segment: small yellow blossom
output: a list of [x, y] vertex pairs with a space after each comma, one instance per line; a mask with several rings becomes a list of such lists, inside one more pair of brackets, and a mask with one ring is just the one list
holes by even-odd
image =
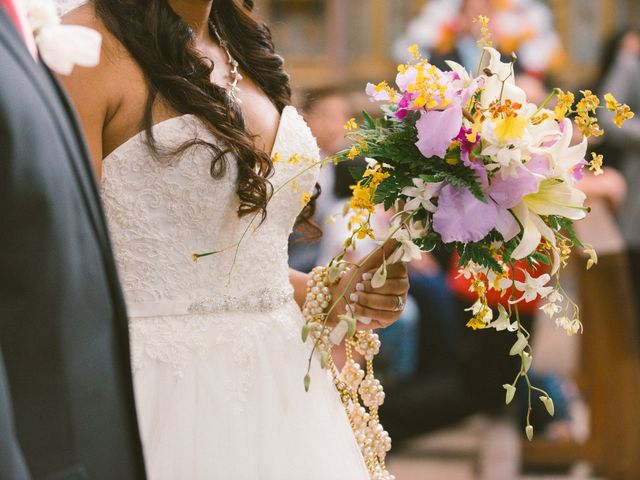
[[593, 94], [591, 90], [582, 90], [583, 97], [578, 103], [576, 107], [578, 112], [595, 112], [600, 103], [599, 98]]
[[605, 101], [607, 110], [612, 111], [616, 111], [617, 107], [618, 107], [619, 103], [615, 97], [610, 93], [606, 93], [604, 96]]
[[481, 48], [493, 46], [491, 34], [489, 27], [490, 19], [486, 16], [480, 15], [472, 21], [480, 24], [480, 37], [476, 44]]
[[486, 328], [487, 324], [483, 322], [481, 318], [478, 317], [480, 316], [475, 316], [468, 321], [470, 322], [467, 322], [466, 326], [473, 329], [474, 330], [482, 329]]
[[288, 160], [288, 163], [294, 165], [298, 165], [302, 159], [303, 158], [299, 155], [295, 153], [291, 155]]
[[410, 46], [407, 49], [408, 52], [411, 53], [413, 60], [417, 61], [420, 60], [421, 56], [418, 45], [414, 44]]
[[597, 137], [602, 136], [604, 132], [599, 125], [596, 117], [591, 117], [587, 114], [578, 113], [580, 114], [575, 118], [575, 122], [584, 137]]
[[370, 239], [375, 240], [374, 232], [373, 232], [372, 228], [368, 225], [361, 225], [357, 231], [357, 238], [360, 239], [364, 239], [365, 237], [369, 237]]
[[625, 121], [634, 117], [635, 114], [631, 110], [629, 106], [625, 104], [626, 105], [619, 105], [617, 109], [613, 119], [613, 123], [619, 128], [621, 128]]
[[353, 146], [352, 146], [347, 155], [347, 156], [349, 160], [353, 160], [360, 155], [361, 152], [359, 148], [355, 145]]
[[197, 262], [199, 258], [199, 255], [195, 253], [193, 253], [192, 256], [192, 260], [193, 262]]
[[357, 185], [350, 187], [353, 192], [350, 204], [351, 208], [356, 209], [360, 209], [367, 210], [373, 212], [374, 208], [373, 197], [371, 190], [368, 186], [361, 186], [359, 181]]
[[592, 159], [589, 165], [589, 170], [593, 172], [595, 176], [601, 175], [603, 172], [602, 168], [604, 156], [603, 155], [592, 152], [591, 155], [592, 155]]
[[349, 131], [357, 129], [357, 124], [354, 117], [353, 119], [353, 117], [349, 119], [344, 126], [344, 129], [348, 131]]
[[281, 161], [282, 159], [282, 157], [279, 152], [275, 152], [272, 157], [271, 159], [273, 164], [275, 164]]
[[291, 188], [294, 193], [298, 193], [300, 188], [298, 180], [294, 178], [294, 179], [291, 180], [290, 185], [291, 183]]
[[373, 87], [374, 92], [380, 92], [385, 91], [389, 96], [391, 102], [395, 102], [397, 99], [399, 94], [398, 93], [394, 88], [390, 87], [386, 81], [383, 81]]
[[573, 93], [569, 91], [565, 93], [560, 89], [558, 89], [558, 100], [554, 110], [555, 119], [559, 121], [564, 119], [568, 113], [571, 109], [575, 100], [575, 97]]
[[558, 250], [560, 258], [561, 263], [563, 267], [567, 266], [570, 255], [571, 256], [573, 244], [567, 239], [562, 238], [558, 242]]
[[409, 70], [410, 66], [405, 64], [399, 64], [397, 67], [397, 69], [398, 73], [403, 74], [404, 74]]
[[312, 196], [310, 193], [303, 193], [301, 196], [301, 201], [303, 205], [307, 205], [310, 201]]

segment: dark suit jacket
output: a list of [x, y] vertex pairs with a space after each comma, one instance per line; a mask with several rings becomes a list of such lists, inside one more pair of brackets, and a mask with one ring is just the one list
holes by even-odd
[[33, 61], [4, 11], [0, 7], [0, 480], [45, 479], [93, 479], [124, 480], [145, 478], [142, 451], [138, 433], [130, 369], [126, 312], [88, 154], [74, 113], [58, 83], [44, 66]]

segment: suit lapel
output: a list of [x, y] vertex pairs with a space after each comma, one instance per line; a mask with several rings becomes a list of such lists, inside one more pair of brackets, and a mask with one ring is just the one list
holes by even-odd
[[[20, 38], [11, 21], [6, 15], [4, 9], [0, 8], [0, 40], [6, 44], [16, 60], [22, 67], [45, 103], [67, 152], [67, 159], [70, 163], [89, 215], [92, 227], [101, 245], [107, 247], [106, 229], [100, 210], [98, 196], [82, 135], [76, 122], [74, 113], [59, 85], [44, 66], [35, 62]], [[57, 96], [62, 100], [62, 106], [59, 102]]]

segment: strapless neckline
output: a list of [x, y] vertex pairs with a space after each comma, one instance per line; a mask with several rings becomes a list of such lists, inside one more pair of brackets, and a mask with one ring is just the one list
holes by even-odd
[[[183, 114], [166, 119], [157, 123], [152, 126], [152, 130], [154, 134], [159, 130], [164, 128], [168, 128], [175, 123], [180, 121], [184, 121], [187, 119], [192, 119], [204, 126], [204, 122], [197, 116], [193, 114]], [[126, 149], [128, 145], [136, 142], [143, 138], [145, 134], [145, 130], [142, 130], [132, 136], [119, 145], [106, 156], [103, 158], [103, 162], [107, 162], [109, 158], [118, 154], [121, 150]], [[275, 137], [272, 148], [269, 155], [272, 156], [275, 150], [283, 123], [283, 119], [288, 113], [290, 111], [297, 112], [296, 108], [290, 105], [284, 107], [279, 119]]]

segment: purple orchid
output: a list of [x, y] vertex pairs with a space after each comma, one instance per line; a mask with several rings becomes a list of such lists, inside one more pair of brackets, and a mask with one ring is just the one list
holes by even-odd
[[506, 241], [519, 234], [520, 228], [517, 222], [509, 210], [520, 202], [524, 196], [538, 191], [539, 179], [525, 168], [520, 168], [515, 176], [508, 177], [504, 179], [499, 176], [493, 177], [489, 183], [487, 176], [480, 173], [478, 177], [485, 193], [486, 203], [479, 200], [466, 188], [449, 185], [444, 186], [440, 192], [437, 209], [433, 217], [433, 229], [440, 234], [444, 242], [448, 243], [456, 241], [465, 243], [480, 241], [494, 228], [500, 232]]
[[416, 126], [418, 133], [418, 139], [416, 145], [422, 154], [428, 158], [434, 156], [444, 158], [451, 141], [458, 135], [462, 126], [462, 107], [458, 104], [456, 104], [442, 111], [435, 110], [427, 111], [423, 111], [420, 119], [416, 122]]

